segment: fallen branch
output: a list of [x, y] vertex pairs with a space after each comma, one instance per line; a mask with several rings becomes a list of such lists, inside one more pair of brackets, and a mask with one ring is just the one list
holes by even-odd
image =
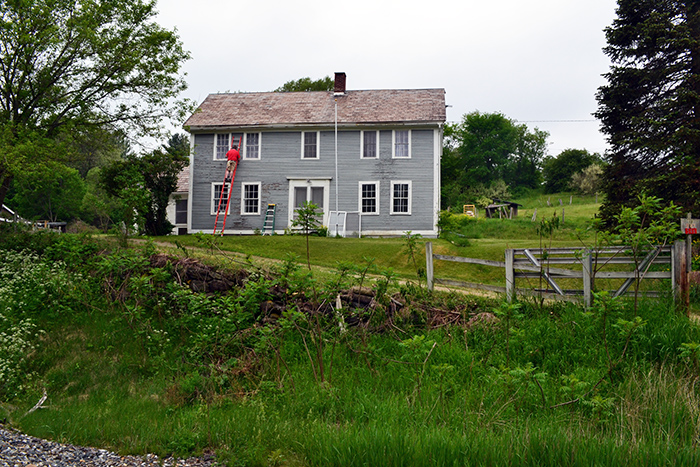
[[40, 408], [45, 408], [41, 406], [46, 400], [48, 396], [47, 395], [46, 389], [44, 387], [43, 394], [43, 395], [34, 407], [33, 407], [22, 416], [22, 418], [23, 418]]

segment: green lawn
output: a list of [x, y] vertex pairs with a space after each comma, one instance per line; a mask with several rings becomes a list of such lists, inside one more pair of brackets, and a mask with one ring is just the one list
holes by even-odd
[[[516, 219], [484, 219], [482, 210], [478, 219], [472, 219], [460, 215], [458, 231], [452, 229], [443, 231], [443, 238], [418, 240], [421, 245], [417, 257], [421, 268], [425, 268], [425, 250], [423, 244], [428, 241], [433, 242], [433, 252], [439, 254], [503, 261], [505, 250], [511, 248], [537, 248], [541, 246], [562, 247], [583, 247], [581, 236], [586, 242], [591, 239], [592, 233], [584, 231], [600, 205], [595, 203], [595, 197], [573, 196], [572, 204], [568, 204], [571, 195], [565, 194], [533, 196], [515, 201], [524, 205]], [[381, 271], [391, 270], [403, 279], [416, 279], [416, 272], [406, 250], [405, 238], [333, 238], [311, 236], [310, 241], [310, 261], [313, 266], [334, 270], [341, 263], [351, 263], [362, 267], [371, 262]], [[202, 237], [191, 235], [160, 237], [155, 241], [179, 244], [193, 253], [195, 248], [207, 248], [207, 242], [215, 242], [215, 251], [233, 252], [254, 257], [253, 263], [266, 263], [261, 259], [285, 260], [292, 254], [300, 264], [306, 263], [306, 241], [303, 235], [246, 236]], [[436, 267], [436, 276], [471, 282], [504, 285], [504, 271], [498, 268], [441, 262]], [[536, 229], [543, 217], [550, 220], [555, 213], [560, 219], [564, 210], [564, 224], [555, 233], [552, 239], [540, 238]], [[548, 208], [547, 199], [556, 204]], [[531, 220], [537, 208], [537, 220]], [[560, 207], [559, 198], [565, 204]]]

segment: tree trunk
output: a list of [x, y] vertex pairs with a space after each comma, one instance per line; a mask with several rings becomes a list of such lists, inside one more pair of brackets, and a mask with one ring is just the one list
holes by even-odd
[[4, 203], [8, 190], [13, 178], [4, 168], [0, 172], [0, 209]]

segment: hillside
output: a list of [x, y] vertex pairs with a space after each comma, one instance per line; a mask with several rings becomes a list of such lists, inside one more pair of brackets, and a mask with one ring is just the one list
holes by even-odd
[[[222, 465], [352, 466], [369, 465], [663, 465], [697, 465], [700, 457], [695, 446], [700, 429], [700, 399], [697, 388], [700, 330], [665, 300], [643, 300], [637, 312], [629, 301], [600, 296], [589, 311], [575, 304], [522, 301], [514, 303], [458, 293], [427, 292], [410, 267], [403, 239], [312, 239], [312, 273], [287, 254], [291, 250], [306, 255], [297, 237], [227, 238], [209, 256], [195, 237], [177, 239], [181, 247], [164, 252], [149, 242], [125, 250], [88, 236], [4, 233], [0, 246], [2, 288], [0, 370], [0, 418], [29, 434], [66, 443], [95, 446], [125, 454], [187, 457], [212, 453]], [[265, 250], [274, 263], [231, 253], [237, 249], [254, 256]], [[46, 392], [43, 408], [27, 413]], [[447, 249], [476, 248], [439, 241]], [[469, 242], [488, 244], [487, 238], [469, 238]]]

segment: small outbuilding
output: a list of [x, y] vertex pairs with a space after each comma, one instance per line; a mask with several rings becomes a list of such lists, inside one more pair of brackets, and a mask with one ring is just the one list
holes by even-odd
[[511, 219], [517, 217], [518, 213], [518, 208], [523, 207], [521, 204], [513, 202], [497, 199], [492, 199], [493, 203], [489, 205], [485, 208], [487, 218], [495, 218], [495, 217]]

